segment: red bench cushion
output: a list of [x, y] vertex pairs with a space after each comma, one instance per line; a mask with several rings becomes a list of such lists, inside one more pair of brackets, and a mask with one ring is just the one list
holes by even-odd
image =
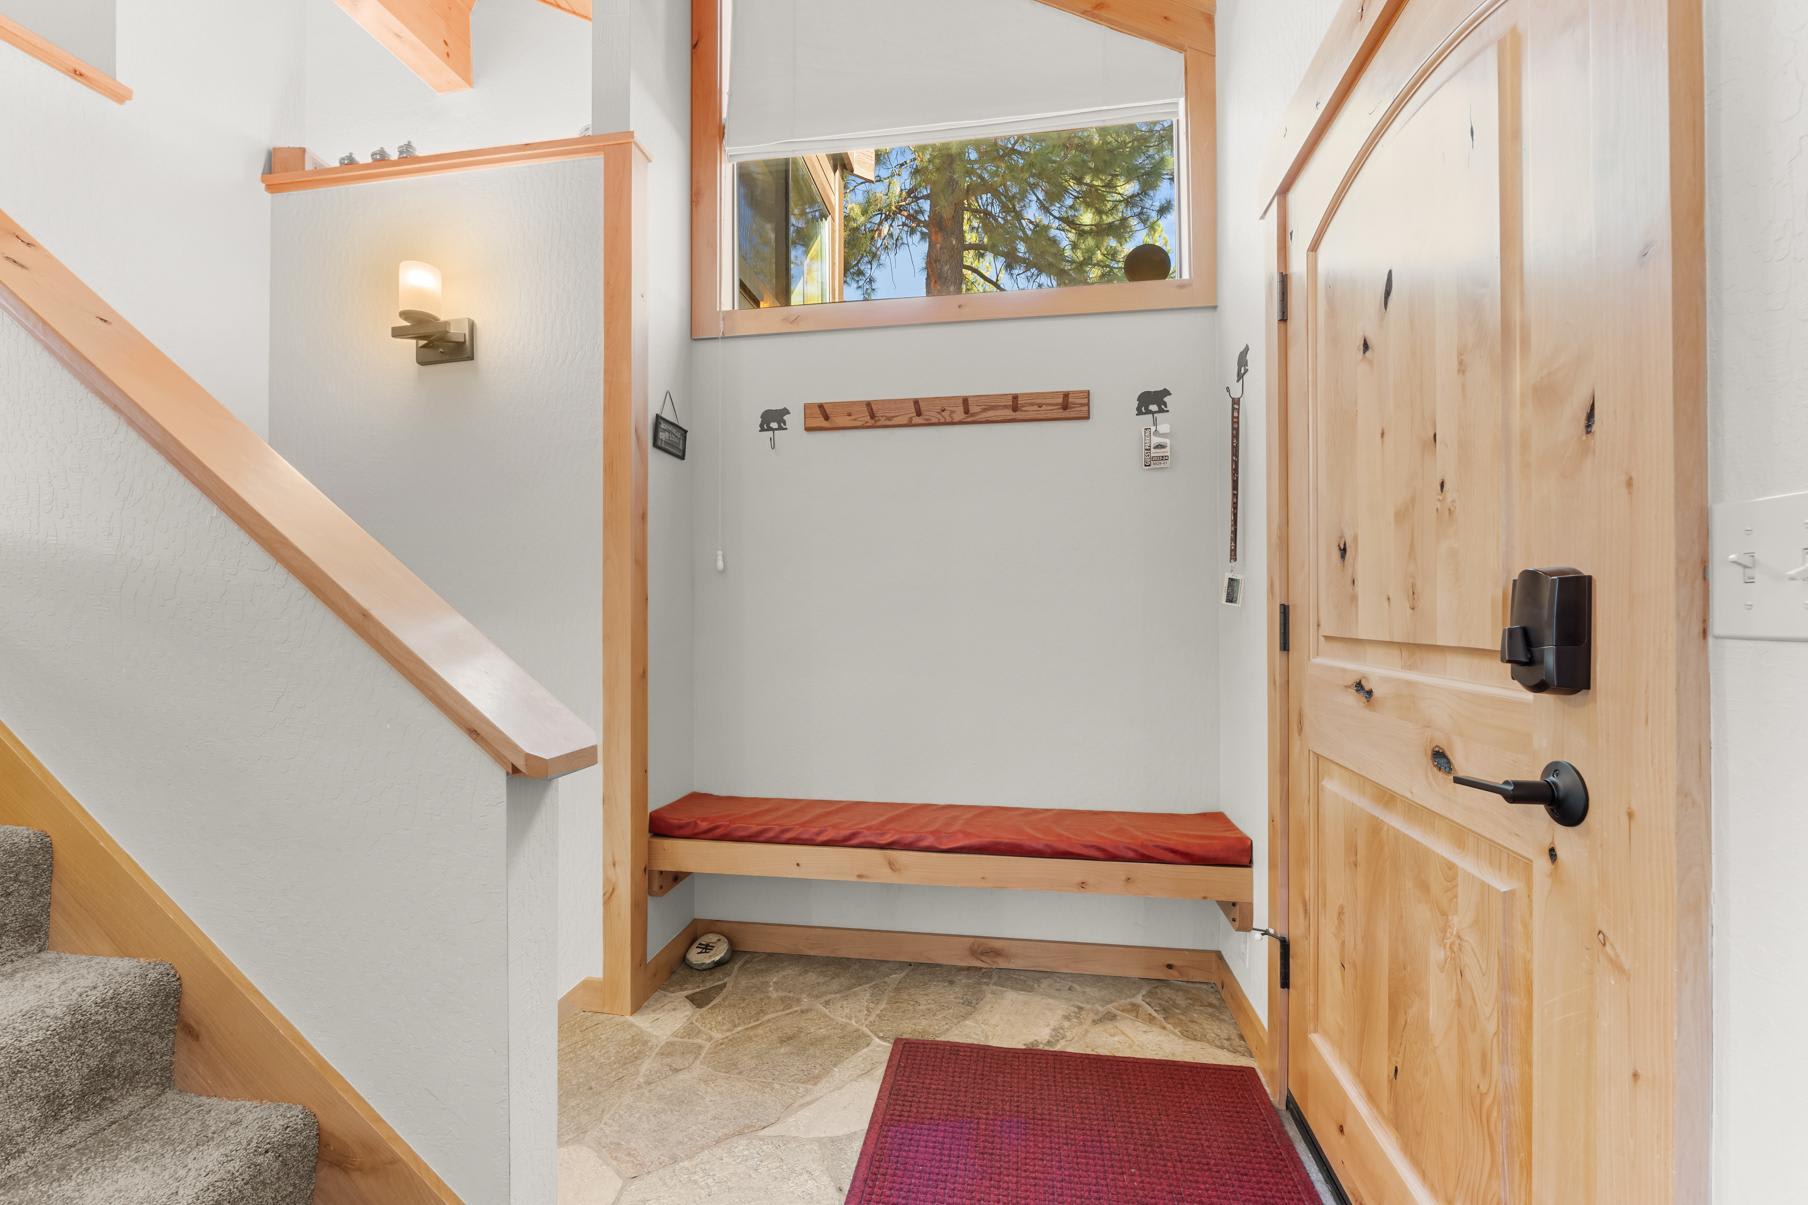
[[909, 804], [724, 796], [696, 792], [650, 813], [649, 829], [656, 836], [708, 840], [1192, 865], [1249, 866], [1253, 849], [1250, 840], [1221, 812], [1171, 813], [934, 804]]

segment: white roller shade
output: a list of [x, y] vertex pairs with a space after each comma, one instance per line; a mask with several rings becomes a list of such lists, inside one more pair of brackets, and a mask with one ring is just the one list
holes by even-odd
[[726, 144], [730, 159], [741, 160], [1173, 117], [1185, 90], [1181, 54], [1028, 0], [736, 0], [728, 7], [730, 56], [727, 68]]

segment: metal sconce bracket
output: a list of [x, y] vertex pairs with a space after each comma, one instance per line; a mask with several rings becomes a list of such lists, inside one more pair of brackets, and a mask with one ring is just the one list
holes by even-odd
[[427, 366], [470, 361], [474, 359], [474, 322], [467, 318], [454, 319], [403, 325], [392, 327], [392, 338], [415, 340], [417, 365]]

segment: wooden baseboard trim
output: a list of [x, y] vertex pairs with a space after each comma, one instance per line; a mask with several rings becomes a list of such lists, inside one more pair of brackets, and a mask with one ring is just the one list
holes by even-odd
[[709, 920], [698, 921], [700, 931], [723, 932], [738, 950], [1093, 974], [1218, 984], [1225, 972], [1218, 952], [1086, 943]]
[[457, 1196], [376, 1111], [173, 902], [4, 725], [0, 723], [0, 823], [44, 830], [55, 845], [50, 946], [61, 952], [151, 959], [174, 964], [183, 982], [173, 1066], [175, 1087], [200, 1095], [297, 1103], [314, 1111], [321, 1129], [315, 1205], [356, 1205], [376, 1201], [406, 1205], [458, 1201]]
[[1244, 992], [1239, 981], [1220, 956], [1221, 974], [1218, 985], [1232, 1016], [1250, 1048], [1258, 1069], [1267, 1083], [1273, 1074], [1269, 1061], [1268, 1038], [1266, 1026]]
[[[635, 970], [636, 985], [635, 998], [644, 1001], [660, 988], [676, 969], [704, 922], [693, 920], [642, 966]], [[590, 977], [581, 981], [565, 993], [559, 1001], [558, 1014], [561, 1021], [576, 1012], [620, 1013], [611, 1007], [604, 977]]]
[[558, 1003], [558, 1019], [562, 1022], [576, 1012], [605, 1012], [604, 979], [600, 977], [586, 977], [562, 995]]

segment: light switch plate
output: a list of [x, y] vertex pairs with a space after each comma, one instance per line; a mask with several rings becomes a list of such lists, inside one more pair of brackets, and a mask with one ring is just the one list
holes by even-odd
[[1787, 575], [1808, 565], [1808, 492], [1716, 504], [1710, 511], [1711, 556], [1708, 568], [1712, 635], [1723, 638], [1808, 641], [1808, 573], [1800, 580], [1790, 580]]

